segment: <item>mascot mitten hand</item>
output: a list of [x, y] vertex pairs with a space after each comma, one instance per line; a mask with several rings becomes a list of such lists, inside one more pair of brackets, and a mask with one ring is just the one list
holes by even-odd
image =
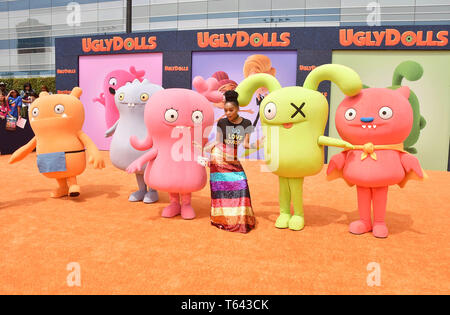
[[145, 163], [139, 160], [137, 160], [130, 164], [126, 170], [127, 173], [132, 174], [140, 171]]
[[88, 160], [89, 164], [93, 165], [95, 169], [101, 169], [105, 168], [105, 162], [103, 158], [100, 153], [100, 152], [96, 151], [98, 152], [88, 152], [89, 158]]
[[404, 168], [407, 173], [412, 172], [416, 173], [420, 178], [423, 178], [424, 176], [422, 169], [418, 160], [415, 156], [408, 154], [403, 154], [401, 158], [401, 162]]
[[329, 163], [329, 165], [327, 169], [327, 173], [328, 175], [332, 173], [335, 169], [339, 171], [340, 171], [344, 168], [345, 162], [345, 153], [341, 152], [340, 154], [337, 154], [332, 157]]

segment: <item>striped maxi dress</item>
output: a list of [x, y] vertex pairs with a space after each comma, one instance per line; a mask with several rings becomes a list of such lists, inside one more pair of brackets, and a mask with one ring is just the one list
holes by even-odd
[[247, 233], [255, 227], [256, 222], [251, 203], [250, 193], [245, 172], [240, 162], [232, 155], [226, 153], [227, 150], [226, 145], [222, 144], [217, 146], [212, 150], [210, 166], [211, 205], [211, 224], [221, 229], [233, 232]]

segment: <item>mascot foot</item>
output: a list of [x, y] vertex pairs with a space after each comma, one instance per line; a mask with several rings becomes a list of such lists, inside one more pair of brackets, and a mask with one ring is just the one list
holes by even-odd
[[164, 209], [162, 213], [162, 217], [169, 218], [175, 217], [181, 213], [181, 208], [180, 204], [176, 203], [171, 203], [170, 205], [165, 208]]
[[388, 236], [388, 229], [385, 223], [375, 223], [373, 227], [373, 235], [378, 238], [387, 238]]
[[281, 213], [277, 220], [275, 224], [275, 227], [282, 229], [288, 228], [289, 226], [289, 222], [291, 218], [291, 215], [286, 213]]
[[144, 199], [143, 200], [144, 203], [149, 204], [156, 202], [159, 200], [158, 192], [155, 190], [149, 190], [145, 195]]
[[50, 195], [52, 199], [53, 198], [60, 198], [68, 195], [69, 193], [69, 189], [67, 188], [60, 188], [53, 190]]
[[146, 194], [146, 191], [137, 191], [133, 193], [129, 196], [129, 201], [132, 202], [136, 202], [143, 201]]
[[190, 204], [188, 205], [183, 205], [181, 208], [181, 215], [183, 219], [188, 220], [194, 219], [196, 216], [195, 212], [191, 205]]
[[70, 185], [69, 192], [69, 196], [72, 197], [78, 197], [80, 194], [80, 186], [76, 185], [72, 185], [71, 187]]
[[350, 224], [349, 229], [350, 233], [357, 235], [365, 234], [366, 233], [372, 231], [372, 227], [368, 225], [361, 220], [357, 220], [359, 221], [355, 221]]
[[294, 215], [289, 221], [289, 229], [296, 231], [299, 231], [303, 229], [305, 224], [304, 219], [302, 216]]

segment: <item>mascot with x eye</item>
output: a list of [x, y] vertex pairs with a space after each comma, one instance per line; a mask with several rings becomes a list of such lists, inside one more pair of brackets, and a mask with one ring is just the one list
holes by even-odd
[[[309, 74], [302, 87], [297, 86], [282, 88], [276, 78], [267, 74], [254, 74], [240, 83], [236, 90], [239, 94], [239, 105], [244, 106], [249, 103], [254, 92], [261, 87], [266, 87], [271, 93], [265, 97], [260, 107], [260, 115], [265, 137], [265, 159], [270, 171], [279, 176], [279, 193], [280, 215], [274, 225], [278, 228], [288, 228], [292, 230], [302, 230], [305, 224], [303, 206], [303, 187], [304, 177], [316, 174], [322, 169], [324, 161], [324, 146], [329, 145], [352, 148], [352, 145], [344, 141], [323, 136], [328, 117], [328, 103], [324, 95], [317, 91], [318, 85], [325, 80], [329, 80], [337, 84], [346, 95], [355, 95], [362, 89], [362, 83], [357, 73], [345, 66], [328, 64], [320, 66], [315, 69]], [[292, 217], [290, 209], [291, 199], [294, 207], [294, 214]]]

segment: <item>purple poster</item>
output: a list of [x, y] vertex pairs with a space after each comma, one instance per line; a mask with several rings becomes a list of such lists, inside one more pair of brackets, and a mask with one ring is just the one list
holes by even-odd
[[[220, 91], [225, 92], [226, 90], [235, 89], [238, 84], [247, 77], [256, 73], [267, 73], [275, 76], [282, 86], [296, 86], [297, 51], [276, 51], [272, 52], [262, 51], [233, 51], [231, 52], [194, 52], [192, 56], [192, 77], [201, 76], [205, 78], [214, 77], [218, 80], [221, 86]], [[259, 108], [256, 102], [268, 93], [265, 89], [259, 89], [255, 94], [252, 102], [247, 107], [242, 107], [239, 114], [243, 117], [250, 120], [256, 127], [250, 138], [250, 143], [254, 143], [263, 136], [258, 114]], [[242, 147], [239, 148], [239, 154], [240, 158], [263, 159], [263, 149], [246, 156]], [[215, 122], [224, 117], [223, 103], [214, 104]], [[215, 127], [210, 135], [210, 139], [215, 139], [216, 133]]]

